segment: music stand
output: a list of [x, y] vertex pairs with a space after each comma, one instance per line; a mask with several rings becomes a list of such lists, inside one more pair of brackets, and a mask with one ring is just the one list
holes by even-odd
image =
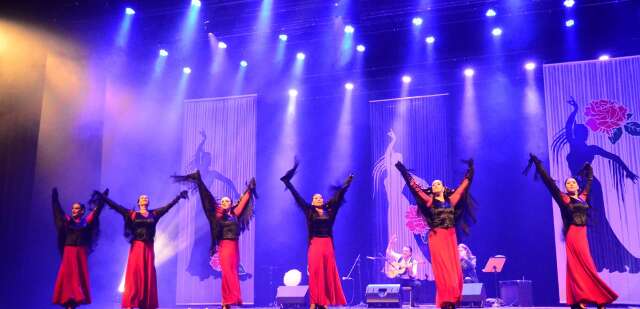
[[496, 301], [494, 305], [500, 306], [501, 298], [500, 300], [500, 295], [498, 287], [498, 278], [497, 276], [502, 270], [506, 261], [506, 257], [502, 255], [497, 255], [488, 259], [485, 267], [481, 270], [486, 273], [494, 273], [494, 277], [496, 293]]

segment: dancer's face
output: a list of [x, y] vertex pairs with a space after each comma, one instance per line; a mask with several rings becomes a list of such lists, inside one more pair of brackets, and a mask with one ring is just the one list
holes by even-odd
[[140, 195], [138, 199], [138, 205], [140, 209], [141, 210], [145, 210], [145, 212], [148, 208], [149, 203], [149, 199], [147, 195]]
[[228, 197], [223, 197], [221, 200], [221, 208], [224, 210], [226, 210], [230, 208], [232, 204], [231, 199]]
[[565, 183], [565, 185], [566, 189], [569, 194], [574, 194], [578, 192], [579, 188], [578, 184], [575, 178], [568, 178]]
[[312, 198], [312, 206], [316, 206], [317, 207], [322, 206], [324, 202], [323, 198], [321, 194], [314, 194]]
[[73, 218], [81, 218], [84, 214], [85, 210], [83, 206], [79, 203], [74, 203], [72, 206], [71, 213]]
[[433, 193], [436, 194], [440, 193], [444, 191], [444, 187], [442, 181], [440, 180], [435, 180], [432, 182], [432, 186], [431, 188]]

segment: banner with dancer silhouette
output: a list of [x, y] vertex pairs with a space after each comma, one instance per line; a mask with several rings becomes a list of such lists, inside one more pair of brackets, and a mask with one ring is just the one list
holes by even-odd
[[[256, 174], [256, 95], [190, 100], [184, 101], [182, 155], [182, 174], [199, 170], [203, 179], [216, 199], [227, 196], [235, 203], [244, 189], [247, 181]], [[209, 251], [211, 241], [209, 226], [197, 194], [193, 193], [184, 208], [180, 207], [178, 216], [182, 226], [176, 243], [180, 244], [177, 254], [177, 275], [176, 304], [181, 305], [190, 305], [219, 304], [221, 300], [220, 264], [217, 254], [210, 258]], [[253, 281], [254, 265], [254, 246], [255, 234], [253, 221], [249, 229], [240, 236], [240, 264], [239, 269], [242, 297], [244, 304], [252, 304], [254, 299], [254, 285]]]
[[[403, 246], [410, 246], [413, 250], [413, 257], [421, 262], [418, 266], [418, 279], [434, 280], [431, 268], [427, 236], [429, 229], [423, 218], [419, 215], [415, 201], [398, 170], [394, 166], [396, 162], [401, 161], [408, 167], [426, 189], [434, 179], [441, 179], [446, 186], [456, 186], [459, 180], [451, 179], [450, 175], [451, 167], [446, 114], [445, 115], [447, 94], [374, 101], [370, 101], [370, 120], [372, 153], [374, 165], [372, 170], [373, 186], [373, 194], [378, 230], [376, 242], [377, 251], [383, 254], [391, 237], [396, 234], [397, 241], [393, 250], [400, 251]], [[382, 269], [383, 261], [376, 269]]]
[[[564, 188], [563, 182], [566, 178], [576, 175], [586, 161], [592, 164], [595, 176], [591, 190], [588, 238], [591, 254], [599, 274], [620, 296], [617, 303], [640, 304], [640, 186], [637, 174], [640, 170], [640, 57], [627, 57], [604, 61], [591, 61], [544, 65], [545, 102], [550, 162], [550, 174], [558, 183], [559, 187]], [[563, 240], [561, 213], [554, 201], [553, 205], [560, 298], [565, 302], [566, 253]]]

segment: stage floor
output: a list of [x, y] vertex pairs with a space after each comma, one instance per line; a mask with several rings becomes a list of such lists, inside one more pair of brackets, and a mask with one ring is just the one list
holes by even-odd
[[[183, 309], [187, 308], [198, 309], [218, 309], [221, 307], [218, 305], [216, 306], [191, 306], [169, 307], [162, 307], [158, 309]], [[567, 306], [561, 307], [506, 307], [497, 307], [494, 308], [510, 309], [567, 309]], [[432, 304], [427, 304], [425, 305], [420, 305], [415, 307], [403, 306], [402, 309], [409, 309], [414, 308], [427, 309], [436, 308], [436, 306]], [[367, 305], [357, 305], [355, 306], [351, 306], [329, 307], [332, 309], [348, 309], [352, 308], [357, 309], [367, 308]], [[640, 309], [640, 306], [634, 306], [614, 305], [607, 308], [621, 308], [636, 309]], [[279, 309], [279, 307], [263, 307], [243, 306], [242, 308], [267, 309]], [[597, 308], [594, 306], [590, 306], [587, 308]], [[388, 307], [391, 308], [401, 308], [399, 307]], [[495, 307], [484, 307], [487, 308], [493, 308]], [[458, 307], [461, 309], [466, 307]], [[241, 307], [232, 307], [235, 308], [239, 308]]]

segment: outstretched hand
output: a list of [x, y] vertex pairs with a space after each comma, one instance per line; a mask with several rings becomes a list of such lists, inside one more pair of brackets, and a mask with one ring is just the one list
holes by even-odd
[[474, 167], [474, 162], [473, 158], [471, 158], [467, 160], [462, 160], [463, 163], [467, 164], [468, 168], [465, 174], [465, 178], [472, 180], [475, 172]]
[[59, 199], [59, 195], [57, 187], [54, 187], [52, 190], [52, 200], [57, 201]]
[[249, 181], [247, 185], [249, 190], [251, 191], [255, 191], [256, 187], [256, 182], [255, 177], [252, 177]]
[[630, 179], [633, 183], [637, 183], [639, 177], [631, 171], [629, 170], [630, 171], [626, 171], [625, 176], [626, 178]]
[[181, 199], [188, 199], [188, 191], [186, 190], [184, 190], [180, 192], [179, 197]]
[[351, 173], [347, 178], [345, 181], [345, 185], [347, 186], [350, 185], [353, 180], [354, 175]]
[[281, 181], [286, 182], [290, 181], [293, 177], [294, 176], [299, 165], [299, 161], [298, 161], [297, 157], [294, 157], [294, 166], [289, 170], [285, 173], [285, 175], [280, 178]]
[[530, 161], [535, 162], [533, 163], [538, 163], [542, 162], [540, 160], [535, 154], [531, 153], [529, 154], [530, 156]]

